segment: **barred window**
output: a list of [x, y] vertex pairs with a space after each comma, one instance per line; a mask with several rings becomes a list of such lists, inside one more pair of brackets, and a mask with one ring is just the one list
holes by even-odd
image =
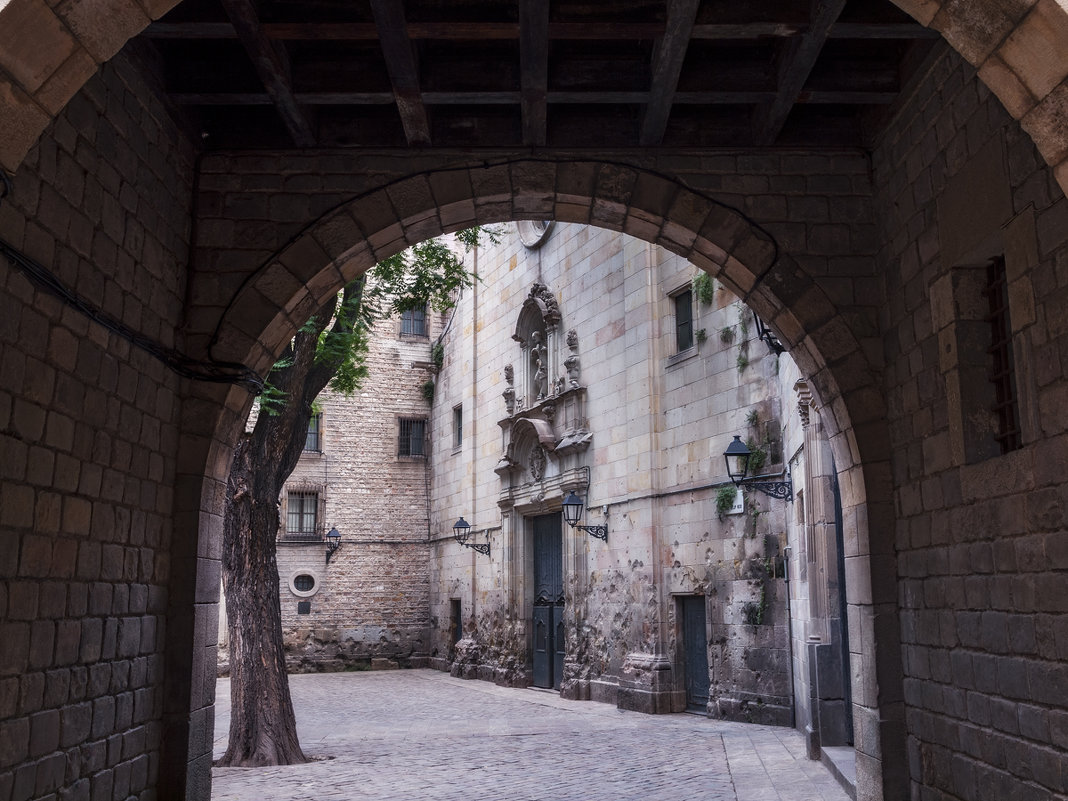
[[318, 538], [318, 530], [317, 523], [319, 496], [317, 492], [298, 491], [287, 493], [287, 538], [311, 540]]
[[398, 455], [410, 457], [426, 457], [426, 418], [399, 418]]
[[304, 447], [304, 451], [311, 452], [321, 452], [321, 433], [322, 413], [316, 413], [311, 417]]
[[685, 351], [693, 346], [693, 324], [692, 301], [692, 291], [688, 289], [673, 296], [675, 311], [676, 345], [677, 352]]
[[426, 311], [425, 307], [403, 311], [401, 315], [401, 328], [400, 332], [402, 336], [418, 336], [423, 337], [427, 336]]
[[985, 320], [990, 325], [989, 368], [988, 376], [994, 395], [991, 410], [995, 418], [997, 431], [994, 436], [1002, 454], [1021, 448], [1021, 437], [1014, 372], [1005, 262], [1003, 257], [997, 257], [988, 264], [986, 285], [983, 292], [987, 299], [989, 310]]

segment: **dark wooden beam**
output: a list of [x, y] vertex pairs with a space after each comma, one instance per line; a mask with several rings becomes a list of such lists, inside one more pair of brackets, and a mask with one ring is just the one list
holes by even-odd
[[408, 33], [402, 3], [397, 0], [371, 0], [371, 5], [383, 54], [394, 92], [396, 103], [407, 141], [411, 145], [429, 145], [431, 138], [426, 109], [421, 96], [418, 68], [413, 45]]
[[[571, 23], [549, 22], [548, 31], [549, 40], [611, 41], [616, 40], [652, 40], [663, 36], [666, 27], [660, 23]], [[445, 23], [407, 23], [408, 37], [413, 40], [473, 41], [516, 40], [520, 38], [520, 25], [516, 23], [449, 22]], [[330, 23], [274, 22], [261, 24], [261, 29], [270, 39], [293, 40], [375, 41], [379, 37], [375, 23]], [[786, 38], [803, 34], [808, 25], [792, 23], [756, 22], [724, 24], [694, 24], [691, 38], [707, 40], [749, 40], [765, 38]], [[839, 23], [832, 25], [828, 38], [841, 39], [937, 39], [941, 34], [917, 23]], [[153, 22], [143, 32], [146, 37], [160, 39], [235, 39], [237, 35], [232, 24], [227, 22]]]
[[[622, 105], [641, 106], [649, 103], [650, 93], [645, 91], [595, 92], [568, 91], [549, 91], [546, 96], [547, 104], [572, 105]], [[890, 91], [806, 90], [799, 95], [797, 104], [886, 105], [895, 102], [899, 93]], [[451, 105], [478, 106], [521, 105], [521, 92], [424, 92], [421, 97], [426, 106], [447, 106]], [[299, 104], [306, 106], [355, 106], [390, 105], [394, 103], [393, 92], [298, 92], [293, 95]], [[777, 93], [761, 91], [696, 91], [675, 93], [674, 105], [754, 105], [774, 100]], [[176, 105], [231, 106], [273, 105], [273, 101], [267, 93], [185, 92], [168, 95]]]
[[549, 0], [519, 0], [520, 30], [520, 63], [523, 142], [525, 146], [542, 146], [546, 145], [547, 119], [548, 61], [549, 39]]
[[701, 0], [668, 0], [665, 31], [654, 49], [649, 101], [644, 112], [640, 135], [640, 145], [645, 146], [658, 145], [663, 139], [696, 16]]
[[777, 94], [775, 100], [757, 107], [753, 128], [755, 145], [771, 145], [777, 139], [817, 60], [831, 29], [844, 8], [846, 0], [813, 0], [811, 24], [803, 34], [784, 43], [784, 50], [778, 64]]
[[250, 0], [222, 0], [222, 5], [232, 23], [237, 36], [251, 59], [259, 77], [277, 109], [294, 143], [299, 147], [310, 147], [316, 143], [312, 124], [294, 97], [290, 81], [288, 59], [284, 51], [269, 40], [261, 28], [257, 13]]

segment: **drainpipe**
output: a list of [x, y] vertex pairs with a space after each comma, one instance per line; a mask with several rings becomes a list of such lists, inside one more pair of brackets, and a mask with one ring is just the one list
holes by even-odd
[[[478, 268], [478, 244], [473, 249], [472, 316], [472, 362], [471, 395], [469, 415], [471, 421], [470, 443], [471, 455], [472, 519], [478, 521], [477, 490], [477, 458], [478, 454], [477, 437], [477, 421], [476, 406], [478, 394], [478, 299], [479, 291]], [[472, 582], [471, 617], [475, 619], [477, 591], [477, 551], [470, 550]]]
[[792, 611], [790, 589], [790, 571], [789, 562], [792, 549], [789, 545], [783, 548], [784, 556], [784, 574], [786, 589], [786, 618], [788, 633], [787, 641], [788, 645], [788, 677], [790, 693], [791, 728], [796, 728], [796, 694], [794, 684], [794, 673], [792, 639]]

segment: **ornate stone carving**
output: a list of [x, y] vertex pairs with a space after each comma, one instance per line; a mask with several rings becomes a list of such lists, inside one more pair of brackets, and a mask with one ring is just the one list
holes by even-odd
[[560, 321], [561, 316], [557, 300], [549, 288], [545, 285], [539, 282], [535, 282], [532, 286], [529, 294], [529, 298], [539, 301], [544, 310], [543, 315], [546, 324], [554, 324]]
[[793, 389], [797, 395], [799, 416], [803, 427], [810, 425], [810, 414], [814, 404], [811, 389], [806, 381], [802, 379], [795, 382]]
[[539, 401], [545, 398], [548, 372], [546, 364], [547, 360], [547, 351], [540, 331], [534, 331], [531, 336], [531, 343], [530, 358], [534, 368], [533, 383], [533, 390], [535, 398]]
[[507, 386], [502, 395], [504, 399], [506, 408], [506, 412], [509, 416], [513, 414], [515, 410], [516, 393], [514, 387], [514, 370], [512, 364], [506, 364], [504, 368], [504, 375]]
[[546, 458], [546, 454], [544, 448], [538, 445], [531, 450], [530, 458], [528, 468], [532, 477], [536, 481], [541, 481], [545, 474]]

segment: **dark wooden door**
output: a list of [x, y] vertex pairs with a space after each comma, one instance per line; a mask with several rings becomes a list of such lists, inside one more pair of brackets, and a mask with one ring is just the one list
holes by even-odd
[[706, 616], [706, 596], [684, 596], [679, 599], [679, 605], [682, 623], [682, 636], [687, 708], [705, 711], [708, 703], [710, 683], [707, 647]]
[[559, 513], [534, 517], [533, 522], [534, 605], [532, 615], [533, 650], [533, 684], [538, 687], [559, 689], [562, 675], [565, 645], [563, 565], [561, 519]]

